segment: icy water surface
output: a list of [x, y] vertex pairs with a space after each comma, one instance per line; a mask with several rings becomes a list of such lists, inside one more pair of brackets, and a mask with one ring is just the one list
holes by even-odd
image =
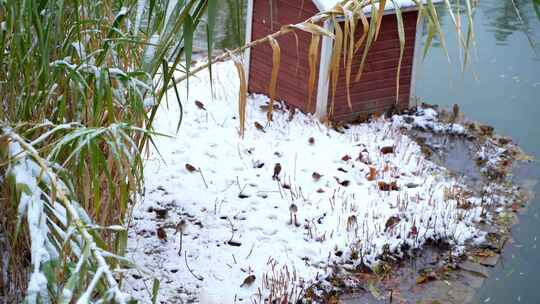
[[[476, 47], [473, 56], [473, 61], [462, 74], [459, 64], [460, 58], [450, 18], [443, 10], [439, 10], [446, 36], [452, 64], [448, 64], [445, 53], [436, 44], [417, 71], [416, 92], [419, 97], [427, 102], [448, 106], [457, 103], [468, 118], [480, 121], [494, 126], [497, 132], [512, 137], [524, 150], [538, 159], [540, 155], [540, 21], [533, 7], [533, 0], [479, 0], [475, 18]], [[537, 195], [520, 216], [520, 223], [513, 228], [514, 243], [507, 246], [499, 263], [491, 272], [490, 276], [479, 290], [473, 303], [540, 303], [540, 250], [537, 246], [540, 240], [540, 199]], [[223, 1], [220, 14], [223, 26], [217, 26], [217, 45], [232, 49], [243, 38], [243, 27], [237, 28], [237, 15], [230, 13], [230, 8], [244, 7], [246, 1]], [[516, 179], [539, 192], [540, 188], [536, 181], [540, 179], [540, 164], [536, 162], [516, 169]], [[448, 166], [460, 169], [460, 173], [473, 180], [476, 174], [466, 158], [448, 157]], [[467, 149], [458, 146], [451, 151], [458, 153]], [[200, 38], [198, 46], [204, 49], [204, 38]], [[522, 20], [517, 14], [512, 2], [518, 7]]]
[[[418, 95], [427, 101], [448, 106], [457, 102], [467, 117], [495, 126], [497, 132], [510, 136], [526, 151], [538, 160], [540, 156], [540, 56], [531, 48], [531, 43], [536, 45], [536, 52], [540, 54], [540, 22], [535, 13], [531, 0], [515, 0], [523, 19], [521, 23], [510, 0], [480, 0], [475, 18], [476, 48], [474, 62], [462, 76], [458, 68], [459, 54], [455, 52], [456, 44], [448, 30], [451, 26], [449, 16], [443, 15], [443, 27], [447, 29], [448, 45], [454, 65], [449, 66], [443, 51], [439, 49], [432, 49], [426, 60], [419, 68], [417, 91]], [[540, 303], [540, 250], [538, 246], [540, 239], [540, 201], [538, 194], [521, 215], [519, 224], [513, 228], [514, 243], [506, 247], [500, 262], [491, 272], [490, 276], [477, 293], [474, 303]], [[516, 178], [529, 186], [534, 186], [537, 194], [540, 190], [540, 185], [534, 183], [540, 178], [540, 164], [536, 162], [516, 169]]]

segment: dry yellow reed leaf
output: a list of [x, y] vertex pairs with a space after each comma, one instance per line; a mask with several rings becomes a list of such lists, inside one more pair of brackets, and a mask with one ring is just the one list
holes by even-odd
[[367, 35], [365, 43], [365, 45], [363, 48], [363, 53], [358, 73], [356, 77], [355, 81], [359, 81], [362, 75], [368, 53], [369, 50], [374, 40], [376, 27], [377, 18], [375, 12], [372, 12], [372, 16], [368, 27]]
[[345, 24], [348, 24], [347, 29], [345, 36], [346, 40], [348, 36], [348, 50], [346, 46], [345, 48], [344, 57], [345, 73], [347, 92], [347, 100], [349, 108], [352, 112], [352, 104], [350, 91], [351, 75], [353, 58], [355, 45], [356, 18], [352, 12], [348, 10], [344, 10], [345, 16]]
[[380, 27], [382, 23], [382, 19], [383, 19], [386, 2], [386, 0], [380, 0], [379, 2], [379, 6], [377, 14], [377, 26], [375, 36], [375, 41], [376, 39], [377, 41], [380, 30]]
[[308, 56], [309, 64], [309, 68], [310, 72], [308, 86], [308, 111], [311, 111], [312, 107], [312, 100], [316, 81], [317, 71], [317, 65], [319, 48], [320, 36], [319, 34], [312, 34], [312, 38], [310, 43]]
[[367, 36], [367, 34], [369, 30], [369, 24], [367, 18], [361, 9], [357, 12], [360, 14], [358, 14], [362, 23], [363, 29], [363, 33], [360, 39], [356, 42], [355, 47], [355, 54], [361, 48]]
[[400, 76], [403, 57], [404, 53], [405, 41], [405, 32], [402, 14], [400, 9], [397, 3], [393, 0], [390, 0], [394, 3], [395, 9], [398, 28], [398, 33], [400, 45], [400, 54], [397, 72], [396, 89], [396, 105], [398, 104], [399, 100], [400, 80]]
[[244, 66], [242, 62], [238, 59], [234, 57], [234, 62], [239, 78], [240, 82], [239, 93], [239, 122], [240, 124], [239, 129], [239, 133], [242, 138], [244, 137], [245, 129], [246, 105], [247, 89], [247, 85]]
[[324, 28], [320, 26], [313, 23], [302, 23], [298, 24], [285, 26], [287, 28], [295, 28], [312, 34], [313, 35], [323, 35], [329, 37], [333, 39], [335, 37], [334, 36], [331, 32]]
[[279, 71], [280, 63], [280, 48], [277, 40], [270, 36], [268, 40], [272, 48], [273, 53], [272, 58], [273, 64], [272, 69], [271, 78], [268, 90], [269, 94], [269, 105], [268, 109], [267, 116], [268, 121], [272, 121], [272, 116], [273, 104], [275, 97], [277, 84], [277, 80]]

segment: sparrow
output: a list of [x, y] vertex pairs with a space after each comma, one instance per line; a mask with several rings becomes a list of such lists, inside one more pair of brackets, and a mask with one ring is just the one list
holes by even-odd
[[315, 139], [312, 137], [311, 136], [308, 140], [309, 144], [311, 145], [315, 144]]
[[381, 154], [386, 155], [386, 154], [390, 154], [394, 153], [394, 146], [385, 146], [380, 149]]
[[372, 181], [375, 180], [375, 179], [377, 175], [377, 171], [375, 167], [370, 166], [369, 168], [369, 172], [366, 176], [366, 177], [368, 181]]
[[[267, 112], [268, 111], [270, 106], [268, 105], [270, 104], [264, 104], [266, 105], [261, 105], [259, 106], [260, 108], [263, 112]], [[277, 104], [273, 104], [272, 109], [275, 110], [279, 110], [281, 109], [279, 105]]]
[[254, 122], [255, 128], [260, 131], [264, 133], [266, 133], [263, 126], [259, 123], [258, 122]]
[[321, 180], [319, 179], [323, 176], [321, 174], [317, 172], [313, 172], [312, 177], [315, 181]]
[[195, 104], [197, 107], [198, 108], [202, 110], [205, 110], [206, 112], [206, 109], [204, 105], [201, 101], [196, 100], [195, 103]]
[[244, 286], [248, 287], [256, 280], [256, 276], [254, 275], [250, 275], [246, 277], [243, 282], [240, 286], [240, 287], [244, 287]]
[[297, 227], [299, 227], [300, 226], [297, 220], [297, 216], [298, 208], [296, 204], [292, 203], [289, 207], [290, 215], [290, 225], [292, 225], [293, 223], [293, 215], [294, 217], [294, 225]]
[[346, 155], [345, 155], [340, 159], [346, 162], [347, 161], [353, 158], [350, 157], [352, 156]]
[[346, 187], [350, 185], [350, 181], [349, 180], [345, 180], [341, 181], [338, 177], [334, 177], [334, 178], [338, 184], [340, 184], [342, 186]]
[[296, 108], [291, 108], [293, 109], [290, 109], [288, 116], [288, 120], [289, 122], [292, 121], [296, 112]]
[[164, 240], [167, 241], [167, 236], [166, 232], [163, 227], [158, 227], [156, 231], [157, 233], [157, 235], [160, 240]]
[[282, 167], [281, 167], [280, 163], [276, 163], [274, 167], [274, 172], [272, 178], [274, 180], [279, 180], [279, 175], [281, 171]]
[[397, 216], [392, 216], [386, 221], [385, 226], [385, 232], [393, 228], [399, 223], [401, 219]]
[[192, 172], [198, 171], [197, 170], [193, 165], [186, 163], [185, 166], [186, 170], [191, 173]]

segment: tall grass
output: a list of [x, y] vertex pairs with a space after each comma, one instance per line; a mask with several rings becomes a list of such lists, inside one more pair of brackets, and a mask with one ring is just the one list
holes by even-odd
[[[7, 248], [8, 264], [0, 263], [0, 273], [9, 273], [9, 279], [1, 284], [0, 298], [9, 296], [9, 301], [20, 301], [23, 295], [16, 291], [27, 290], [25, 300], [30, 303], [126, 302], [130, 298], [120, 292], [121, 268], [133, 266], [123, 258], [127, 240], [125, 220], [131, 207], [143, 190], [143, 152], [154, 137], [152, 126], [157, 108], [164, 99], [164, 92], [155, 89], [169, 84], [173, 71], [180, 70], [186, 72], [190, 64], [194, 32], [207, 8], [214, 11], [216, 0], [159, 1], [133, 0], [70, 1], [56, 0], [0, 0], [0, 152], [0, 236], [5, 236], [3, 246]], [[209, 40], [213, 35], [213, 27], [207, 26]]]

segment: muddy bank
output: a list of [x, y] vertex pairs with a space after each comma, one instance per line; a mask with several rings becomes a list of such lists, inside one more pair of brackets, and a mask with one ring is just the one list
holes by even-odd
[[[533, 160], [508, 138], [497, 135], [492, 127], [465, 119], [457, 106], [452, 110], [440, 109], [436, 106], [424, 105], [418, 109], [413, 109], [392, 117], [393, 121], [401, 126], [404, 133], [415, 139], [428, 159], [447, 169], [447, 174], [458, 178], [464, 186], [448, 194], [457, 196], [462, 203], [459, 207], [465, 212], [471, 208], [468, 198], [474, 196], [482, 197], [482, 219], [478, 224], [479, 228], [485, 232], [485, 239], [482, 243], [468, 244], [465, 249], [457, 255], [446, 240], [433, 240], [420, 249], [410, 250], [406, 248], [399, 254], [381, 255], [378, 267], [360, 267], [352, 271], [339, 270], [328, 281], [333, 288], [328, 292], [324, 292], [322, 296], [328, 303], [338, 299], [343, 303], [472, 303], [475, 292], [489, 275], [490, 269], [497, 264], [505, 244], [511, 240], [511, 227], [517, 223], [517, 213], [523, 209], [533, 196], [534, 181], [528, 180], [524, 168]], [[426, 120], [426, 111], [430, 111], [429, 116]]]

